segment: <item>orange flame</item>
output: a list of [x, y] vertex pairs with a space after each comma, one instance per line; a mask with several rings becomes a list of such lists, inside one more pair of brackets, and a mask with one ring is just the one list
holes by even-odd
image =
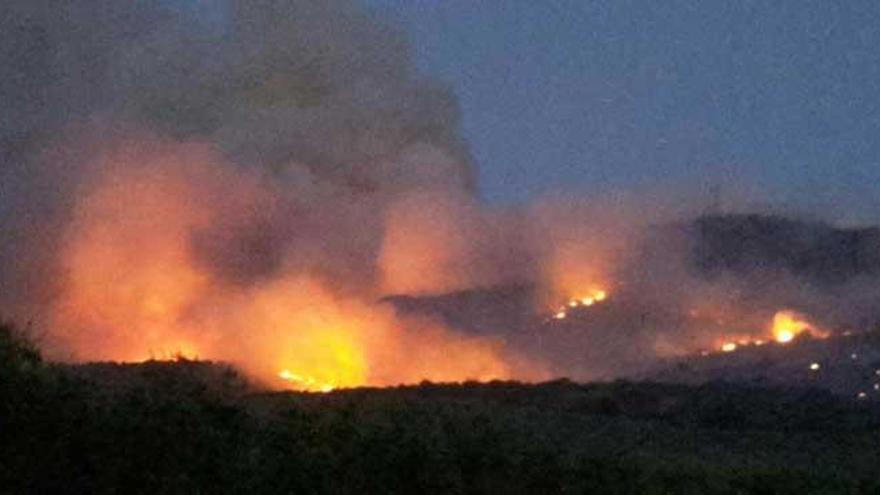
[[200, 146], [156, 146], [118, 152], [97, 165], [98, 172], [78, 200], [62, 248], [61, 261], [66, 273], [61, 296], [53, 309], [52, 327], [58, 329], [59, 357], [77, 360], [137, 361], [175, 353], [236, 363], [252, 376], [272, 386], [317, 391], [364, 385], [385, 385], [432, 380], [436, 381], [483, 380], [541, 373], [537, 367], [512, 360], [495, 340], [457, 335], [434, 322], [403, 319], [388, 308], [372, 303], [376, 295], [350, 296], [301, 269], [279, 269], [268, 279], [247, 286], [223, 279], [193, 253], [192, 233], [239, 215], [245, 223], [278, 201], [275, 191], [251, 175], [224, 165], [210, 150]]
[[[806, 317], [790, 310], [780, 310], [775, 313], [770, 323], [768, 332], [770, 336], [769, 341], [782, 345], [790, 343], [798, 336], [806, 332], [817, 338], [826, 338], [829, 334], [807, 321]], [[765, 338], [750, 336], [740, 336], [733, 338], [729, 335], [722, 340], [716, 342], [716, 348], [724, 352], [733, 352], [745, 346], [763, 346], [769, 342]]]
[[790, 342], [804, 332], [816, 333], [818, 337], [823, 333], [819, 331], [801, 315], [789, 310], [777, 311], [773, 318], [771, 330], [774, 340], [782, 345]]

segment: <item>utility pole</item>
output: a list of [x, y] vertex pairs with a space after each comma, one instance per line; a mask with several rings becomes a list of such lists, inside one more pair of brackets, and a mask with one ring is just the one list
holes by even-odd
[[710, 215], [719, 215], [723, 213], [722, 194], [722, 185], [717, 183], [710, 186], [709, 191], [709, 202], [706, 213]]

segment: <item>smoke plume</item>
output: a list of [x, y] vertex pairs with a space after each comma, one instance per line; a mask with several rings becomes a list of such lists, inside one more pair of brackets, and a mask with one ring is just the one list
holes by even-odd
[[[701, 208], [690, 189], [585, 195], [561, 194], [516, 207], [487, 206], [478, 198], [475, 165], [459, 130], [457, 102], [449, 89], [415, 70], [407, 41], [399, 28], [348, 0], [230, 0], [211, 2], [121, 2], [114, 0], [10, 0], [0, 8], [0, 214], [0, 313], [34, 326], [48, 355], [63, 360], [140, 360], [178, 354], [233, 362], [268, 385], [320, 390], [334, 387], [436, 380], [611, 376], [636, 369], [652, 359], [714, 346], [727, 334], [758, 332], [782, 307], [802, 311], [830, 326], [846, 324], [847, 316], [867, 314], [877, 298], [875, 278], [854, 278], [828, 292], [783, 269], [756, 265], [755, 270], [696, 270], [693, 263], [701, 233], [672, 221], [697, 214]], [[437, 311], [450, 293], [484, 297], [468, 324]], [[403, 294], [438, 303], [431, 311], [403, 311], [392, 299]], [[521, 287], [516, 304], [491, 304], [498, 287]]]
[[[438, 235], [442, 246], [426, 246], [433, 258], [450, 260], [487, 247], [470, 246], [469, 230], [488, 220], [466, 210], [474, 200], [474, 172], [467, 146], [458, 133], [458, 109], [450, 91], [414, 71], [406, 41], [396, 28], [347, 1], [228, 1], [182, 7], [158, 1], [134, 4], [96, 0], [68, 2], [6, 2], [0, 20], [0, 61], [6, 69], [0, 79], [2, 172], [2, 311], [15, 319], [34, 321], [47, 332], [43, 343], [50, 355], [71, 360], [109, 359], [136, 360], [180, 354], [233, 361], [259, 378], [270, 380], [280, 372], [295, 386], [307, 388], [414, 381], [504, 378], [532, 369], [513, 369], [497, 341], [455, 333], [426, 318], [403, 318], [377, 302], [387, 290], [420, 290], [408, 279], [422, 277], [446, 288], [463, 286], [472, 275], [447, 265], [416, 262], [404, 253]], [[451, 211], [437, 210], [426, 219], [446, 226], [440, 234], [426, 234], [415, 222], [433, 202], [452, 204]], [[445, 253], [452, 238], [458, 238], [458, 250]], [[399, 229], [412, 229], [412, 237], [400, 238]]]

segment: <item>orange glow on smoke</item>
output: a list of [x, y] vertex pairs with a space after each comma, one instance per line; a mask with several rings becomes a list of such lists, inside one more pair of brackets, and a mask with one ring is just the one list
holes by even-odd
[[388, 308], [373, 302], [376, 295], [347, 296], [306, 271], [281, 268], [269, 279], [246, 285], [222, 278], [194, 254], [193, 235], [202, 229], [235, 221], [246, 224], [277, 201], [276, 192], [245, 172], [233, 169], [204, 147], [159, 146], [149, 153], [138, 150], [117, 153], [97, 165], [95, 177], [82, 189], [60, 253], [65, 276], [51, 323], [55, 332], [57, 357], [79, 361], [88, 360], [140, 361], [153, 358], [185, 357], [227, 361], [239, 366], [254, 379], [273, 387], [317, 391], [365, 385], [388, 385], [426, 380], [447, 381], [502, 379], [514, 376], [526, 378], [542, 371], [508, 357], [494, 339], [457, 335], [435, 322], [401, 318]]
[[[119, 167], [111, 174], [99, 178], [77, 205], [62, 253], [62, 260], [66, 273], [64, 296], [56, 307], [54, 324], [80, 359], [114, 359], [128, 361], [138, 361], [180, 352], [195, 355], [197, 346], [183, 332], [178, 317], [206, 288], [208, 280], [191, 262], [185, 241], [188, 230], [208, 220], [207, 212], [187, 200], [191, 192], [177, 170], [168, 168], [162, 157], [151, 157], [156, 163], [151, 167]], [[183, 160], [199, 153], [191, 152]]]
[[388, 206], [384, 220], [382, 241], [378, 261], [381, 277], [381, 291], [385, 294], [439, 294], [472, 288], [497, 285], [507, 280], [511, 268], [504, 252], [508, 248], [503, 241], [507, 222], [504, 216], [482, 208], [473, 198], [460, 193], [444, 191], [424, 191], [398, 197]]
[[617, 268], [623, 264], [631, 246], [636, 242], [635, 234], [630, 229], [629, 213], [620, 207], [619, 197], [588, 200], [570, 197], [557, 197], [540, 201], [531, 208], [528, 219], [529, 237], [535, 244], [534, 248], [541, 261], [536, 274], [542, 292], [536, 302], [540, 308], [550, 307], [563, 298], [576, 297], [582, 305], [589, 306], [606, 298], [608, 290], [613, 288]]

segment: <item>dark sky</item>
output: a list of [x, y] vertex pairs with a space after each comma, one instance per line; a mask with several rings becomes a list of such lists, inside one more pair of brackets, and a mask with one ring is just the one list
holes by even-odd
[[812, 210], [834, 209], [836, 219], [880, 219], [880, 2], [872, 1], [615, 1], [451, 0], [443, 1], [363, 0], [368, 6], [389, 12], [410, 33], [420, 68], [450, 84], [461, 101], [464, 131], [480, 167], [481, 187], [486, 200], [497, 203], [519, 202], [562, 187], [589, 192], [654, 184], [734, 184], [761, 191], [767, 202]]

